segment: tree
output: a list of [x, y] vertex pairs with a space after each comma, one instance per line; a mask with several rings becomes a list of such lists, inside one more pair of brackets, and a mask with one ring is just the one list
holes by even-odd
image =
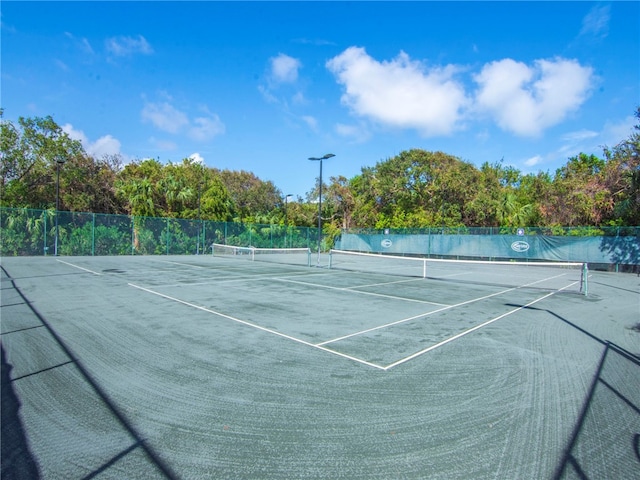
[[478, 187], [479, 173], [474, 166], [455, 157], [441, 152], [432, 152], [416, 149], [402, 152], [397, 156], [378, 163], [374, 168], [366, 168], [350, 183], [354, 197], [354, 209], [353, 218], [356, 226], [382, 228], [417, 228], [441, 225], [456, 226], [473, 217], [472, 201]]
[[[1, 156], [0, 183], [1, 201], [3, 206], [34, 208], [45, 209], [55, 205], [55, 192], [57, 161], [77, 162], [87, 156], [80, 142], [72, 139], [49, 117], [18, 118], [18, 128], [12, 122], [2, 119], [0, 125], [2, 138], [0, 152]], [[65, 182], [64, 172], [61, 176], [61, 185]], [[0, 117], [4, 116], [0, 109]]]
[[355, 205], [355, 198], [348, 179], [344, 176], [330, 177], [331, 183], [326, 191], [326, 197], [325, 208], [328, 214], [330, 222], [339, 228], [350, 228]]
[[592, 225], [600, 225], [607, 210], [612, 209], [611, 195], [602, 181], [602, 171], [605, 165], [604, 161], [596, 156], [581, 153], [578, 155], [570, 158], [565, 165], [557, 170], [551, 185], [551, 191], [542, 207], [544, 212], [543, 219], [547, 225], [579, 226]]
[[158, 161], [154, 159], [147, 159], [139, 162], [133, 162], [125, 166], [118, 176], [116, 184], [116, 195], [125, 203], [127, 212], [128, 213], [135, 216], [158, 216], [164, 213], [162, 207], [164, 201], [162, 193], [159, 187], [159, 183], [162, 177], [162, 164]]
[[[634, 125], [634, 130], [629, 137], [612, 148], [605, 147], [604, 151], [605, 157], [608, 161], [605, 169], [606, 181], [609, 185], [612, 193], [614, 204], [614, 215], [612, 222], [624, 225], [640, 225], [640, 123]], [[640, 106], [637, 106], [635, 114], [636, 119], [640, 121]]]
[[267, 214], [276, 208], [281, 209], [283, 201], [281, 193], [271, 181], [264, 181], [258, 178], [255, 174], [245, 171], [234, 171], [226, 169], [218, 172], [223, 183], [226, 187], [230, 195], [235, 207], [235, 212], [239, 221], [244, 222], [252, 222], [255, 216]]

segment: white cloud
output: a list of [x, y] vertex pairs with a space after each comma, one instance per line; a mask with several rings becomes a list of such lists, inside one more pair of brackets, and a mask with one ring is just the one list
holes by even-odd
[[158, 139], [154, 137], [150, 137], [148, 141], [154, 147], [164, 151], [173, 151], [177, 150], [178, 146], [176, 143], [169, 140], [163, 139]]
[[87, 151], [95, 157], [100, 158], [106, 155], [111, 155], [120, 154], [121, 144], [117, 139], [110, 135], [106, 135], [101, 137], [90, 145], [89, 149]]
[[65, 72], [69, 72], [69, 68], [67, 64], [66, 64], [62, 61], [58, 59], [55, 59], [54, 62], [59, 69]]
[[293, 104], [298, 105], [307, 105], [308, 103], [303, 93], [301, 92], [296, 92], [292, 97], [291, 99]]
[[354, 114], [392, 127], [416, 129], [423, 135], [428, 136], [449, 134], [457, 127], [462, 110], [468, 102], [462, 85], [452, 78], [457, 70], [454, 66], [436, 67], [427, 70], [420, 62], [412, 61], [406, 53], [402, 52], [393, 60], [380, 62], [369, 56], [363, 47], [350, 47], [339, 55], [329, 60], [326, 65], [344, 87], [344, 93], [341, 98], [342, 103], [348, 106]]
[[207, 117], [198, 117], [194, 119], [189, 129], [189, 137], [197, 141], [206, 141], [211, 139], [218, 135], [225, 133], [225, 126], [217, 115], [213, 114]]
[[71, 139], [80, 141], [85, 151], [93, 157], [99, 159], [106, 155], [116, 155], [120, 154], [121, 144], [118, 140], [111, 135], [104, 135], [94, 142], [90, 141], [83, 131], [77, 130], [70, 124], [64, 124], [61, 128]]
[[197, 152], [192, 154], [188, 157], [188, 158], [194, 161], [194, 163], [201, 164], [199, 165], [204, 165], [205, 162], [203, 157], [198, 153]]
[[258, 88], [259, 92], [260, 92], [267, 103], [277, 104], [279, 102], [276, 96], [271, 93], [267, 88], [259, 84]]
[[343, 137], [352, 139], [353, 141], [358, 143], [362, 143], [370, 139], [371, 135], [365, 127], [361, 125], [348, 125], [339, 123], [335, 125], [335, 130], [337, 134]]
[[144, 106], [141, 114], [143, 121], [150, 122], [159, 129], [166, 132], [175, 134], [190, 123], [186, 114], [178, 110], [167, 102], [160, 102], [156, 103], [148, 102]]
[[65, 36], [71, 40], [76, 46], [78, 48], [84, 53], [91, 55], [95, 53], [89, 41], [84, 37], [78, 40], [73, 34], [69, 32], [65, 32]]
[[315, 117], [309, 116], [301, 116], [302, 120], [306, 123], [309, 128], [314, 131], [317, 131], [318, 125], [317, 119]]
[[529, 167], [532, 167], [542, 162], [543, 158], [539, 155], [536, 155], [524, 161], [524, 164]]
[[635, 126], [638, 124], [637, 119], [633, 116], [629, 116], [618, 122], [606, 121], [601, 134], [602, 145], [606, 145], [612, 147], [623, 141], [628, 139], [635, 130]]
[[582, 36], [591, 36], [599, 39], [604, 38], [608, 35], [610, 18], [610, 5], [595, 5], [583, 19], [580, 34]]
[[584, 67], [574, 60], [557, 58], [553, 60], [537, 60], [532, 67], [510, 59], [505, 59], [493, 62], [484, 66], [481, 72], [473, 77], [479, 86], [476, 98], [476, 104], [479, 110], [489, 113], [502, 129], [524, 136], [537, 136], [546, 128], [558, 124], [571, 112], [577, 109], [588, 97], [594, 81], [593, 71], [591, 67]]
[[270, 58], [271, 70], [271, 79], [278, 83], [296, 83], [298, 76], [298, 70], [302, 65], [299, 60], [281, 53], [277, 57]]
[[138, 37], [124, 36], [112, 37], [105, 40], [105, 49], [111, 54], [118, 57], [129, 56], [137, 53], [149, 55], [153, 53], [153, 49], [146, 39], [141, 35], [136, 36]]
[[225, 132], [225, 126], [217, 114], [212, 113], [205, 107], [200, 108], [203, 114], [192, 119], [184, 112], [179, 110], [170, 103], [171, 97], [166, 94], [161, 94], [169, 101], [151, 102], [146, 102], [142, 110], [141, 115], [143, 122], [150, 122], [157, 128], [162, 131], [172, 134], [186, 133], [187, 136], [193, 140], [201, 142], [207, 141]]

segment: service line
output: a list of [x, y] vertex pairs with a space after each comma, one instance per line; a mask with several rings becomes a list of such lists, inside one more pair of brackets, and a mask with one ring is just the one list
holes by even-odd
[[346, 292], [350, 292], [362, 295], [374, 296], [379, 297], [410, 302], [439, 306], [447, 306], [449, 305], [434, 302], [403, 297], [364, 291], [356, 290], [357, 287], [336, 287], [325, 285], [308, 282], [299, 281], [282, 278], [274, 278], [274, 280], [279, 281], [292, 283], [326, 289], [331, 290], [336, 290]]
[[522, 306], [516, 308], [487, 321], [473, 327], [453, 336], [438, 343], [395, 362], [384, 367], [385, 371], [397, 366], [433, 350], [486, 326], [496, 321], [515, 313], [549, 297], [578, 283], [579, 282], [575, 282], [562, 288], [557, 291], [551, 292]]
[[100, 275], [102, 274], [91, 270], [62, 260], [56, 259], [59, 262], [78, 269], [91, 273], [95, 275]]
[[218, 316], [268, 333], [311, 347], [357, 362], [377, 369], [384, 370], [384, 367], [366, 361], [349, 355], [338, 352], [322, 346], [314, 344], [298, 338], [246, 321], [231, 316], [208, 308], [204, 307], [164, 294], [155, 291], [132, 283], [128, 283], [129, 286], [166, 299]]

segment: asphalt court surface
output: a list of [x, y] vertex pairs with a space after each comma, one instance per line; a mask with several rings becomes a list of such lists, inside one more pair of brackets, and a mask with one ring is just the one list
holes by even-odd
[[[640, 277], [594, 272], [589, 296], [530, 288], [514, 288], [218, 258], [208, 256], [3, 258], [2, 300], [2, 345], [11, 369], [11, 384], [20, 402], [24, 428], [43, 478], [405, 478], [552, 478], [578, 420], [606, 341], [612, 341], [637, 354], [640, 334], [633, 328], [640, 314]], [[639, 405], [636, 394], [619, 387], [622, 397], [597, 390], [593, 409], [573, 451], [580, 464], [595, 472], [634, 471], [636, 459], [629, 443], [640, 430], [640, 414], [627, 412], [614, 433], [619, 440], [612, 455], [602, 429], [589, 426], [611, 423], [607, 416], [613, 405]], [[606, 370], [619, 372], [621, 386], [640, 381], [635, 367], [629, 362]], [[587, 448], [604, 452], [595, 466]], [[29, 315], [29, 305], [43, 316]]]
[[[521, 314], [524, 307], [549, 296], [549, 292], [524, 288], [466, 285], [453, 289], [449, 283], [419, 278], [404, 278], [393, 275], [369, 274], [303, 267], [293, 267], [244, 259], [208, 257], [168, 260], [152, 259], [153, 270], [120, 267], [104, 268], [94, 273], [118, 276], [132, 288], [181, 304], [187, 309], [196, 309], [210, 313], [221, 322], [232, 322], [295, 341], [377, 368], [385, 369], [416, 358], [443, 344], [507, 316]], [[91, 264], [78, 260], [63, 261], [70, 267], [90, 270]]]

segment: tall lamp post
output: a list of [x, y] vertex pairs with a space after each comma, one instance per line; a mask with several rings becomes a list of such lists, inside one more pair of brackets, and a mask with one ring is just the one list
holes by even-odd
[[285, 197], [285, 243], [284, 247], [287, 248], [287, 236], [289, 223], [288, 220], [288, 198], [292, 197], [293, 195], [288, 193]]
[[202, 229], [201, 212], [201, 194], [202, 182], [200, 179], [198, 182], [198, 208], [197, 212], [198, 220], [197, 243], [197, 250], [196, 255], [200, 255], [200, 234]]
[[320, 252], [321, 248], [322, 228], [321, 216], [322, 200], [322, 161], [330, 158], [336, 155], [329, 153], [320, 158], [314, 157], [309, 157], [309, 160], [314, 161], [320, 161], [319, 187], [319, 192], [318, 225], [318, 242], [317, 249], [318, 247], [317, 262], [317, 266], [320, 267]]
[[58, 221], [59, 213], [59, 186], [60, 170], [61, 166], [65, 163], [66, 159], [62, 156], [56, 156], [56, 202], [55, 227], [54, 252], [54, 256], [58, 256], [59, 227], [59, 219]]

